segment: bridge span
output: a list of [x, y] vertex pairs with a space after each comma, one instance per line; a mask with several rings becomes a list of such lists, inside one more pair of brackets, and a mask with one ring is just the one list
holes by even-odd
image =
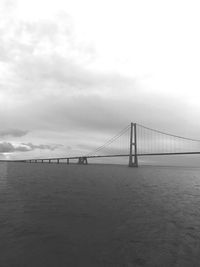
[[102, 145], [93, 150], [88, 153], [82, 153], [82, 155], [61, 157], [37, 158], [26, 159], [16, 160], [1, 160], [1, 162], [9, 161], [15, 162], [38, 163], [64, 163], [69, 164], [75, 160], [77, 164], [87, 165], [89, 159], [105, 158], [128, 157], [128, 167], [138, 167], [138, 157], [155, 156], [187, 155], [196, 155], [200, 154], [200, 140], [180, 136], [172, 134], [149, 128], [139, 124], [131, 123], [117, 134]]

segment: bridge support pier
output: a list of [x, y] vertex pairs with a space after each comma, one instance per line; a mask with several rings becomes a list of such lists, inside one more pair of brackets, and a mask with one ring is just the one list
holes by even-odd
[[[137, 148], [137, 132], [136, 123], [131, 123], [130, 141], [130, 146], [129, 163], [129, 167], [138, 167], [138, 163]], [[134, 147], [134, 155], [133, 152], [133, 145]], [[134, 160], [133, 162], [133, 158], [134, 156]]]
[[57, 159], [57, 164], [59, 164], [59, 159]]
[[69, 158], [67, 158], [67, 164], [69, 164]]
[[88, 164], [87, 157], [79, 157], [78, 162], [78, 164], [85, 165], [87, 165]]

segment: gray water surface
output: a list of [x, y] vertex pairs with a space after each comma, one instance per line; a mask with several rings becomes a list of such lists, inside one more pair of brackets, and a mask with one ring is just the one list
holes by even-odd
[[0, 163], [0, 267], [42, 266], [125, 266], [200, 266], [200, 169], [196, 168], [156, 167], [141, 167], [137, 169], [124, 166], [91, 165], [85, 166], [59, 164], [46, 164]]

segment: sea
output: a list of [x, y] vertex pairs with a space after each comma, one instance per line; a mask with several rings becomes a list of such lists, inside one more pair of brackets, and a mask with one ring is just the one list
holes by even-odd
[[59, 267], [132, 266], [172, 267], [177, 266], [200, 267], [200, 168], [168, 166], [141, 166], [137, 168], [128, 168], [127, 166], [98, 164], [77, 165], [38, 163], [0, 163], [0, 267]]

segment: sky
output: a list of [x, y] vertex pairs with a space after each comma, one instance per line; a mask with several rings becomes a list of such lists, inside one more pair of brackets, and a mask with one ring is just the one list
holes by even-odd
[[133, 121], [149, 127], [179, 135], [194, 138], [200, 138], [200, 81], [199, 77], [200, 69], [200, 5], [199, 1], [185, 1], [171, 0], [167, 1], [123, 0], [72, 0], [0, 0], [0, 139], [0, 159], [14, 159], [57, 156], [75, 155], [81, 152], [87, 152], [103, 143]]

